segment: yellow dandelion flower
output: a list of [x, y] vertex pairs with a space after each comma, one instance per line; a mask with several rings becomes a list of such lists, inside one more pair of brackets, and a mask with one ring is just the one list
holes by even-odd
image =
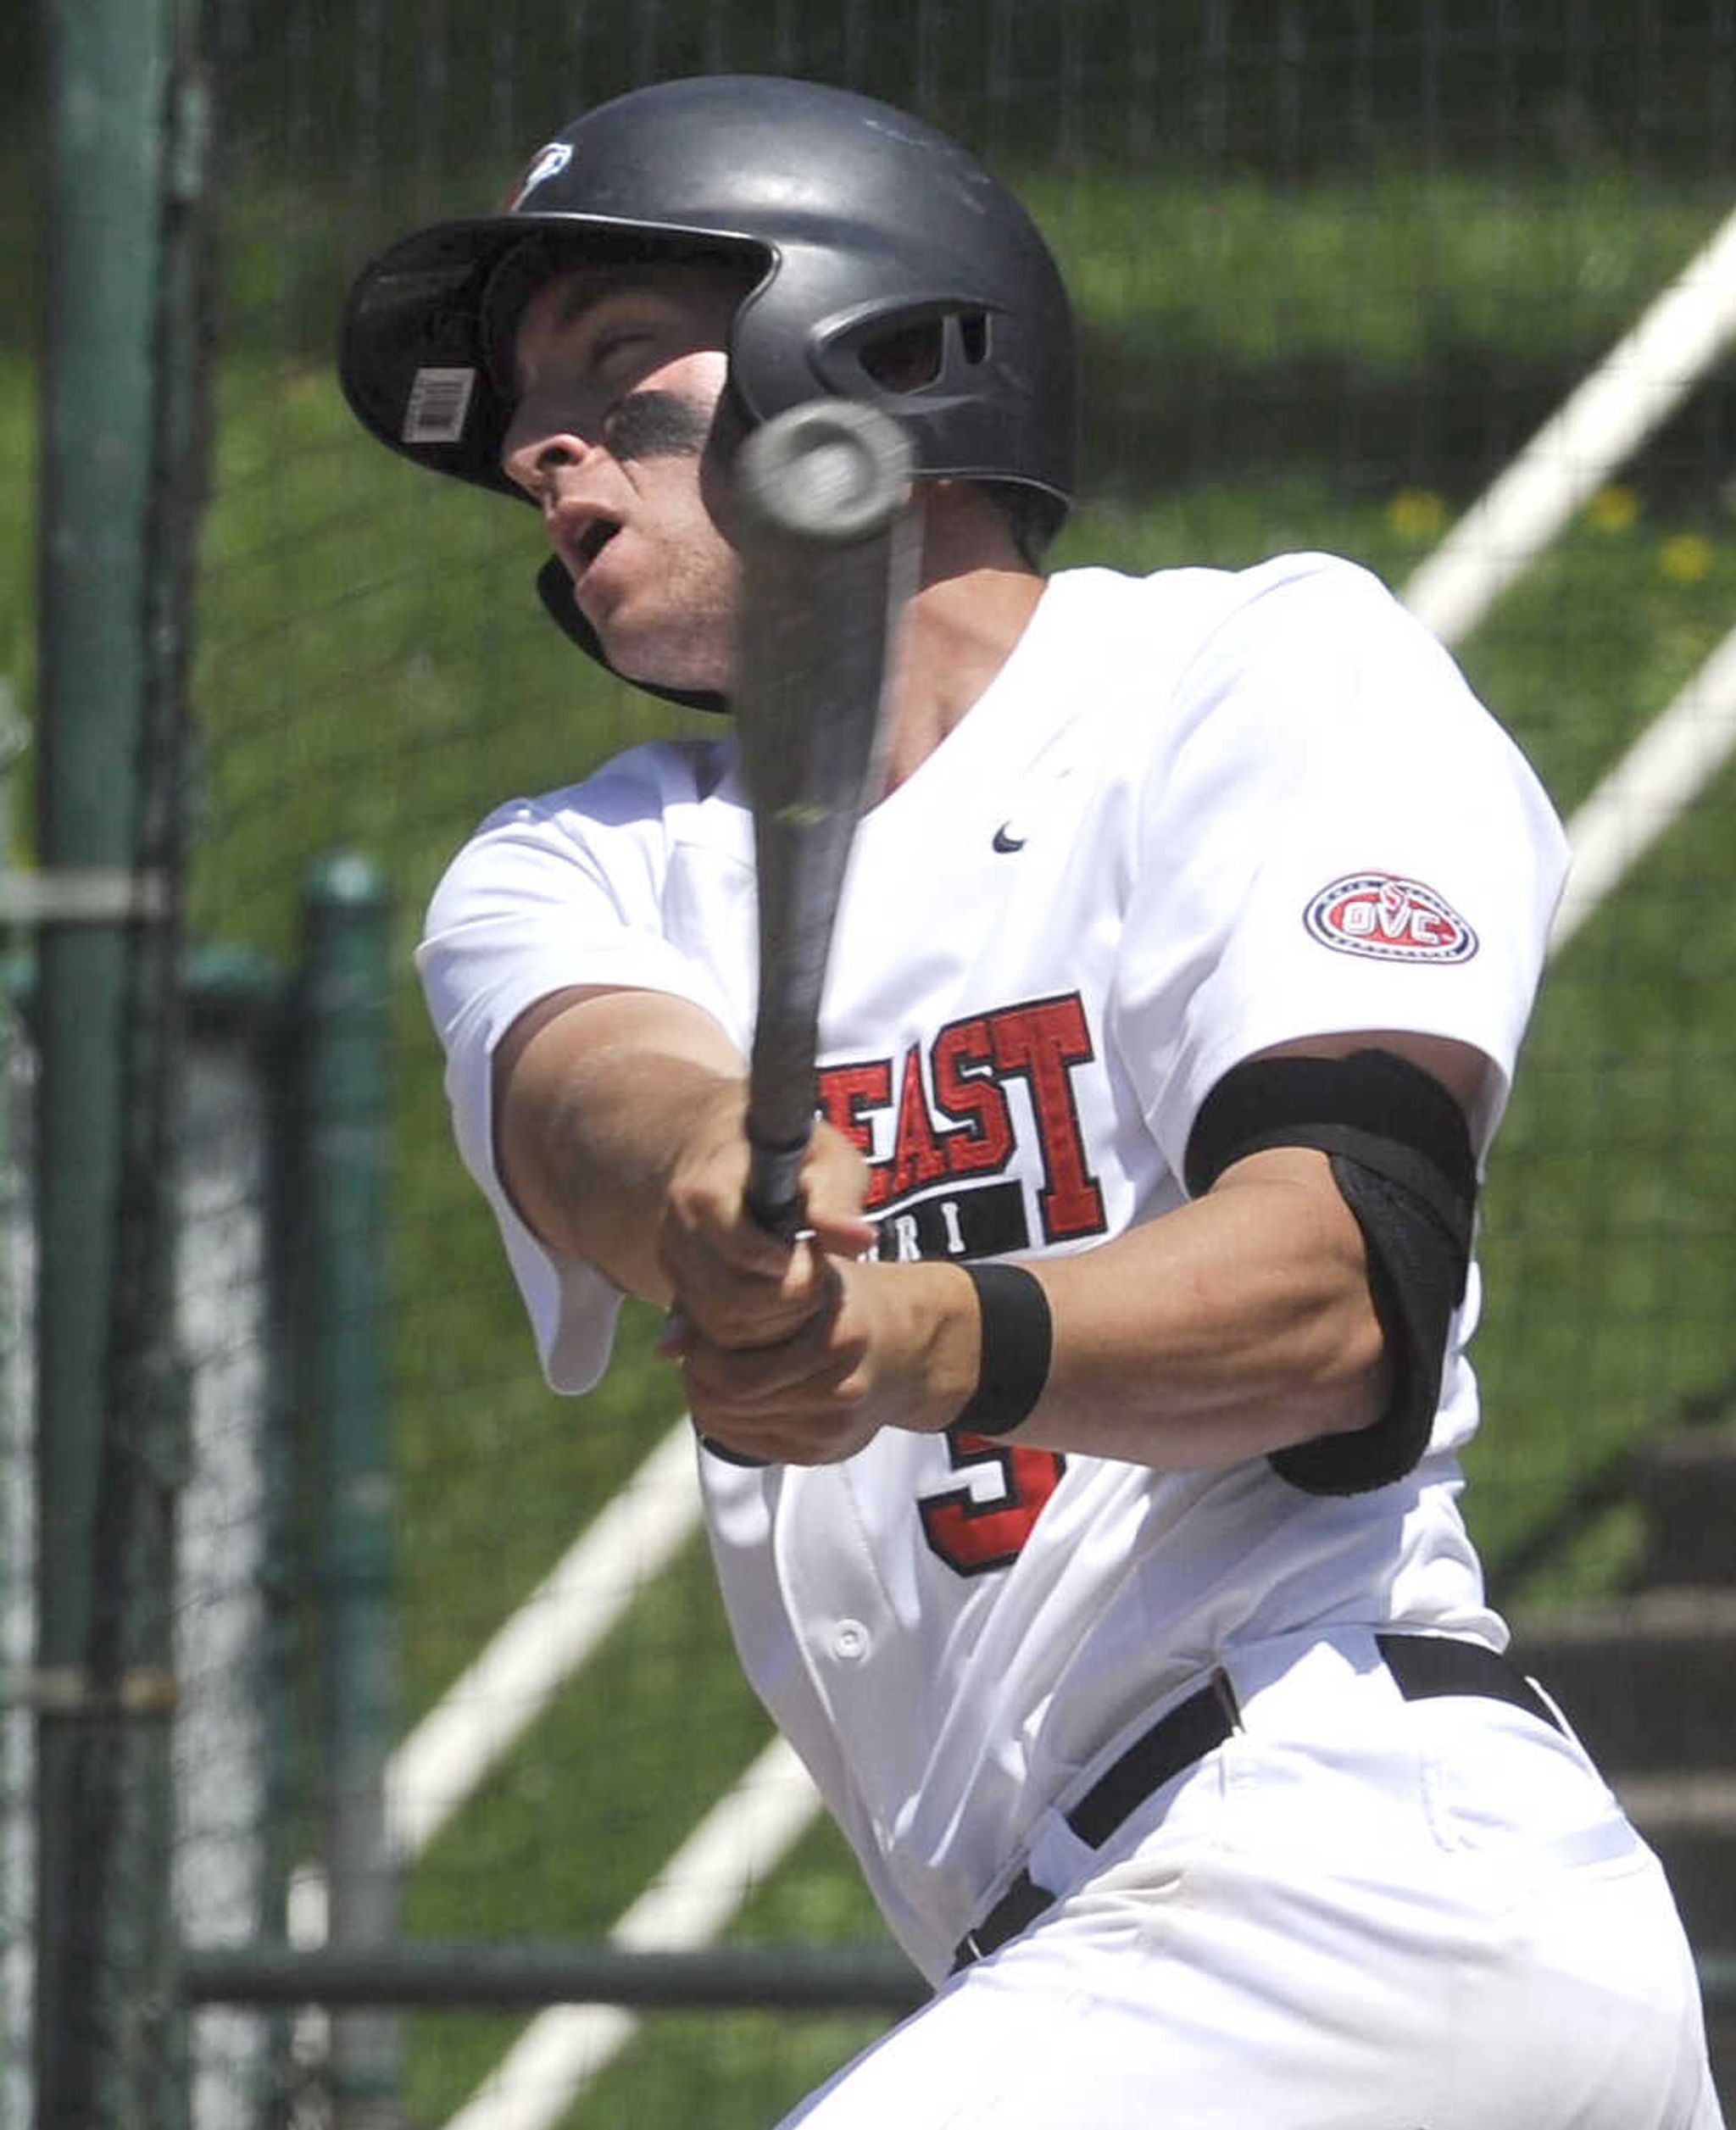
[[1445, 526], [1449, 511], [1443, 498], [1433, 491], [1405, 487], [1390, 500], [1386, 514], [1390, 526], [1399, 537], [1409, 542], [1419, 542], [1438, 537]]
[[1589, 499], [1585, 510], [1586, 518], [1594, 530], [1608, 535], [1621, 534], [1632, 527], [1639, 514], [1639, 499], [1634, 489], [1624, 484], [1614, 483], [1600, 487]]
[[1715, 557], [1711, 543], [1700, 534], [1689, 532], [1674, 535], [1662, 542], [1658, 553], [1658, 566], [1661, 574], [1675, 583], [1691, 584], [1702, 581], [1711, 569]]

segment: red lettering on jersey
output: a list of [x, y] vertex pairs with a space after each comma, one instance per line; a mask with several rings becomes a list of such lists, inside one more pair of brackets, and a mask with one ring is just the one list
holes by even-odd
[[1018, 1557], [1065, 1470], [1066, 1458], [1058, 1453], [1012, 1445], [963, 1431], [946, 1438], [954, 1470], [998, 1463], [1002, 1474], [1002, 1499], [980, 1503], [966, 1486], [921, 1499], [918, 1508], [927, 1543], [938, 1557], [961, 1576], [971, 1576], [1008, 1567]]
[[[817, 1076], [818, 1104], [821, 1115], [867, 1156], [873, 1154], [873, 1132], [867, 1113], [890, 1107], [892, 1081], [890, 1061], [882, 1059], [822, 1067]], [[871, 1170], [866, 1203], [869, 1210], [885, 1204], [889, 1194], [887, 1166], [882, 1163]]]
[[887, 1190], [896, 1199], [923, 1186], [940, 1180], [947, 1174], [947, 1160], [934, 1134], [921, 1076], [920, 1051], [913, 1045], [906, 1054], [899, 1094], [895, 1138]]
[[943, 1141], [949, 1173], [954, 1176], [997, 1172], [1005, 1167], [1013, 1150], [1014, 1135], [1005, 1097], [993, 1073], [993, 1048], [987, 1019], [976, 1017], [945, 1026], [937, 1037], [932, 1055], [935, 1099], [939, 1112], [963, 1126], [945, 1134]]
[[[1016, 1137], [1004, 1087], [1008, 1079], [1022, 1079], [1028, 1091], [1044, 1176], [1038, 1200], [1046, 1239], [1054, 1242], [1104, 1232], [1103, 1197], [1089, 1167], [1071, 1080], [1071, 1068], [1095, 1059], [1083, 1006], [1077, 993], [951, 1022], [938, 1033], [929, 1056], [934, 1090], [932, 1105], [918, 1047], [907, 1050], [900, 1074], [891, 1150], [875, 1162], [873, 1114], [893, 1108], [893, 1065], [887, 1059], [827, 1065], [817, 1076], [821, 1113], [871, 1160], [865, 1210], [872, 1213], [943, 1181], [1004, 1172], [1013, 1159]], [[938, 1129], [937, 1116], [948, 1120], [954, 1128]]]
[[1102, 1193], [1090, 1172], [1069, 1069], [1095, 1057], [1082, 1003], [1077, 993], [999, 1011], [989, 1016], [995, 1063], [1003, 1076], [1022, 1076], [1027, 1082], [1034, 1109], [1045, 1180], [1038, 1201], [1047, 1239], [1054, 1241], [1102, 1232], [1105, 1225]]

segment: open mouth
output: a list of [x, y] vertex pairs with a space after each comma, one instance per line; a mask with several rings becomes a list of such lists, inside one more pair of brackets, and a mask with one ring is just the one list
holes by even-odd
[[615, 522], [598, 518], [587, 528], [570, 549], [576, 577], [587, 570], [620, 528]]

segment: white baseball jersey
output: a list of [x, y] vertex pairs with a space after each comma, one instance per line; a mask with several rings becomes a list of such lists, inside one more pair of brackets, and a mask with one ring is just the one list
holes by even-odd
[[[861, 826], [839, 915], [822, 1019], [822, 1108], [869, 1155], [883, 1254], [974, 1257], [1078, 1252], [1177, 1206], [1188, 1132], [1204, 1097], [1232, 1065], [1275, 1042], [1332, 1032], [1395, 1029], [1459, 1039], [1496, 1067], [1477, 1139], [1485, 1146], [1505, 1098], [1565, 870], [1565, 839], [1536, 778], [1442, 650], [1369, 574], [1338, 559], [1303, 554], [1245, 571], [1071, 572], [1052, 579], [1010, 659], [959, 727]], [[1477, 1425], [1477, 1388], [1461, 1351], [1477, 1314], [1474, 1271], [1454, 1332], [1431, 1449], [1408, 1479], [1351, 1498], [1308, 1494], [1256, 1460], [1220, 1471], [1166, 1472], [1081, 1455], [888, 1431], [840, 1465], [750, 1470], [698, 1452], [717, 1569], [743, 1665], [849, 1835], [895, 1934], [931, 1977], [1077, 1783], [1226, 1651], [1310, 1627], [1397, 1625], [1505, 1643], [1457, 1511], [1458, 1453]], [[552, 1383], [581, 1392], [604, 1367], [617, 1294], [592, 1267], [555, 1260], [519, 1221], [496, 1176], [489, 1143], [492, 1046], [533, 1001], [565, 985], [614, 983], [669, 991], [707, 1008], [746, 1053], [755, 987], [752, 837], [726, 728], [719, 741], [638, 748], [575, 787], [502, 807], [463, 850], [436, 895], [420, 957], [464, 1156], [496, 1211]]]

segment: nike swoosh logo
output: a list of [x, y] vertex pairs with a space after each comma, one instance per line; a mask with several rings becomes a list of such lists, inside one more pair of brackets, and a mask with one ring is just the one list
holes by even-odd
[[1010, 823], [1003, 823], [995, 831], [992, 840], [992, 848], [996, 853], [1005, 854], [1018, 851], [1023, 848], [1027, 839], [1024, 835], [1012, 834]]

